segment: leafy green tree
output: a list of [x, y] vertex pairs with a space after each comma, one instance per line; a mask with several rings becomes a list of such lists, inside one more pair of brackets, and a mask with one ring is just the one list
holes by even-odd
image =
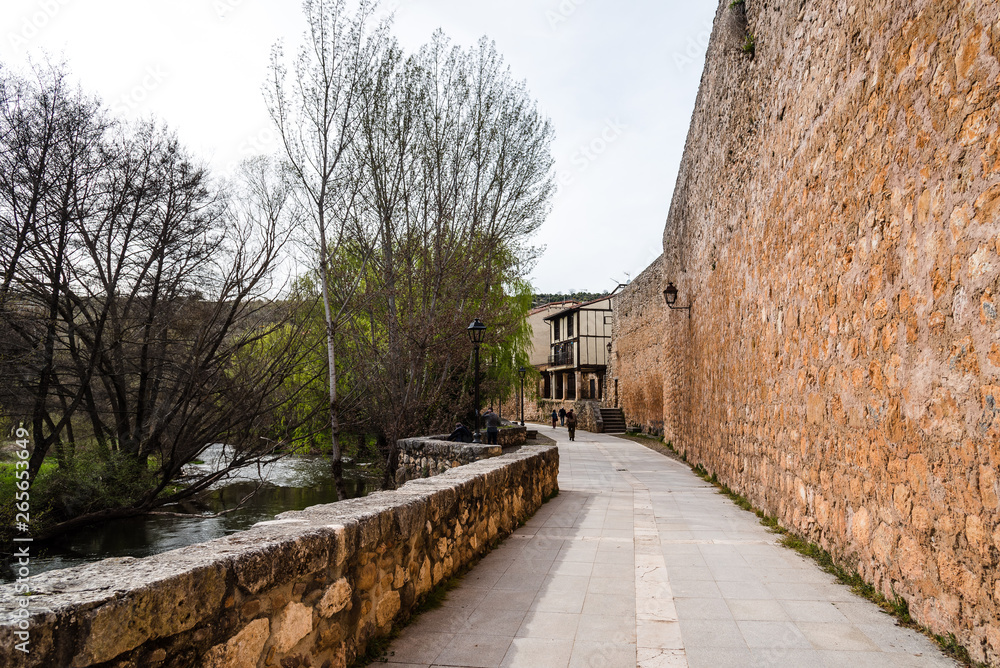
[[387, 448], [387, 481], [395, 468], [395, 440], [417, 433], [451, 428], [456, 413], [469, 406], [466, 390], [471, 386], [470, 345], [465, 327], [477, 316], [489, 323], [487, 352], [492, 345], [511, 365], [526, 361], [527, 332], [524, 320], [531, 301], [523, 280], [536, 254], [528, 241], [546, 216], [553, 191], [550, 124], [539, 112], [522, 84], [512, 80], [493, 44], [484, 40], [468, 51], [454, 46], [439, 32], [415, 55], [405, 59], [395, 45], [383, 51], [388, 54], [366, 94], [362, 131], [352, 154], [360, 180], [357, 213], [372, 240], [371, 267], [359, 295], [369, 325], [358, 348], [368, 382], [368, 395], [376, 399], [369, 420]]
[[[453, 46], [440, 31], [417, 53], [407, 57], [389, 34], [388, 24], [371, 25], [371, 5], [365, 2], [351, 15], [342, 0], [306, 2], [307, 44], [290, 77], [278, 50], [272, 65], [268, 103], [285, 145], [285, 157], [311, 224], [312, 269], [320, 288], [326, 325], [330, 428], [336, 478], [340, 476], [339, 434], [345, 414], [378, 438], [386, 459], [386, 483], [392, 482], [398, 438], [451, 427], [455, 416], [470, 409], [471, 347], [465, 328], [477, 316], [489, 322], [488, 342], [514, 364], [525, 358], [524, 318], [531, 302], [523, 281], [537, 253], [528, 240], [547, 215], [554, 187], [550, 147], [553, 131], [522, 83], [513, 80], [493, 44], [485, 40], [468, 50]], [[355, 405], [347, 409], [339, 380], [346, 372]]]

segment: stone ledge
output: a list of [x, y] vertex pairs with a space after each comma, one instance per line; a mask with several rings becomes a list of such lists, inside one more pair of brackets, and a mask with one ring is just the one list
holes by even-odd
[[262, 657], [278, 666], [310, 658], [313, 665], [345, 666], [364, 650], [370, 640], [389, 631], [394, 620], [407, 617], [423, 595], [487, 549], [492, 540], [512, 531], [557, 489], [558, 450], [551, 446], [525, 446], [519, 451], [455, 468], [435, 477], [410, 481], [397, 490], [286, 513], [239, 534], [141, 559], [117, 559], [41, 574], [27, 580], [33, 592], [29, 609], [30, 654], [14, 651], [17, 601], [15, 585], [0, 586], [0, 641], [7, 649], [0, 657], [0, 668], [28, 666], [201, 666], [199, 657], [215, 657], [212, 664], [256, 665]]
[[443, 434], [398, 440], [399, 460], [395, 478], [397, 486], [414, 479], [433, 477], [453, 468], [481, 460], [501, 456], [503, 447], [525, 444], [527, 427], [513, 426], [502, 428], [499, 433], [497, 445], [474, 444], [448, 441], [449, 434]]

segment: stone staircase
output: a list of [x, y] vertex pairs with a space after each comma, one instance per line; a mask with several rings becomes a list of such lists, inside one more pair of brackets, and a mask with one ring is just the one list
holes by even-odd
[[603, 425], [603, 433], [624, 433], [627, 431], [626, 424], [622, 410], [619, 408], [600, 408], [600, 412]]

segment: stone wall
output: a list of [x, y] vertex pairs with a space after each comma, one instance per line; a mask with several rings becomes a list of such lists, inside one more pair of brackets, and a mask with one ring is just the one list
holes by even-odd
[[395, 491], [279, 515], [277, 519], [232, 536], [141, 559], [109, 559], [93, 564], [30, 577], [30, 654], [15, 651], [17, 628], [10, 615], [17, 607], [14, 585], [0, 586], [0, 668], [36, 666], [124, 668], [266, 666], [329, 668], [345, 666], [362, 653], [373, 638], [387, 633], [395, 621], [406, 618], [431, 588], [489, 549], [490, 542], [511, 532], [557, 489], [558, 453], [555, 447], [524, 446], [519, 451], [456, 468], [433, 478], [411, 481]]
[[534, 419], [528, 411], [526, 403], [526, 414], [537, 423], [551, 425], [551, 412], [564, 407], [567, 412], [574, 409], [577, 419], [577, 429], [593, 432], [599, 432], [598, 424], [600, 416], [599, 409], [602, 403], [596, 400], [588, 400], [568, 401], [539, 399], [535, 406]]
[[[438, 475], [450, 469], [477, 461], [502, 455], [504, 447], [523, 445], [526, 439], [526, 428], [518, 426], [505, 426], [500, 429], [498, 436], [498, 445], [470, 444], [448, 441], [449, 434], [435, 435], [426, 437], [403, 439], [398, 442], [399, 450], [399, 461], [395, 476], [396, 484], [400, 485], [410, 480]], [[485, 429], [481, 435], [485, 439]]]
[[[656, 428], [656, 387], [662, 386], [664, 435], [726, 484], [851, 564], [888, 596], [903, 595], [916, 619], [938, 633], [953, 633], [978, 661], [1000, 662], [1000, 380], [1000, 330], [997, 316], [1000, 270], [1000, 3], [956, 0], [746, 0], [744, 9], [721, 2], [665, 232], [658, 285], [633, 283], [625, 292], [634, 302], [629, 313], [619, 297], [619, 377], [634, 409], [629, 419]], [[667, 280], [677, 284], [681, 304], [694, 300], [693, 314], [664, 311], [659, 293]], [[658, 354], [640, 347], [645, 336], [662, 338]], [[753, 36], [752, 54], [740, 48]]]
[[618, 405], [622, 410], [629, 429], [659, 435], [663, 434], [664, 418], [664, 395], [665, 353], [668, 318], [687, 318], [687, 312], [669, 313], [661, 295], [666, 283], [662, 278], [661, 266], [658, 260], [635, 278], [614, 300], [612, 350], [608, 372], [608, 407], [614, 404], [615, 379], [618, 381]]

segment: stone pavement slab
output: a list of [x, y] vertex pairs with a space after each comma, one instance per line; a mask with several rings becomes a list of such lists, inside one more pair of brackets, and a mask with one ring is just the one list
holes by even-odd
[[682, 464], [625, 439], [579, 431], [571, 444], [565, 430], [538, 425], [539, 431], [557, 440], [560, 450], [560, 494], [477, 565], [448, 596], [442, 607], [419, 616], [389, 647], [387, 659], [392, 666], [568, 668], [709, 666], [713, 668], [770, 666], [920, 668], [958, 666], [923, 635], [899, 626], [875, 605], [859, 597], [807, 559], [781, 546], [753, 515], [738, 508]]

